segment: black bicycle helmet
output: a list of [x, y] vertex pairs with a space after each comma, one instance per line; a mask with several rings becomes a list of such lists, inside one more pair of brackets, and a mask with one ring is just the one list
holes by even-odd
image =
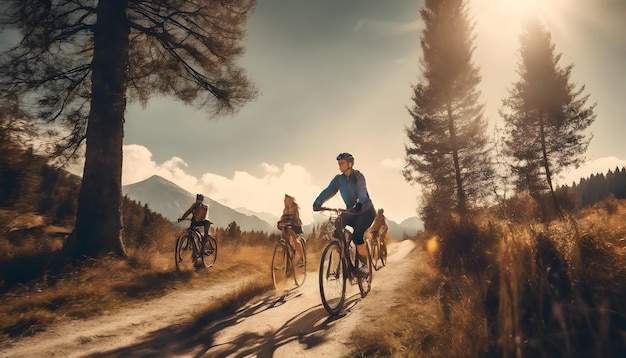
[[345, 160], [354, 161], [354, 157], [350, 153], [344, 152], [345, 153], [341, 153], [337, 156], [336, 160]]
[[196, 196], [196, 200], [204, 200], [204, 198], [203, 194], [197, 194]]
[[379, 210], [378, 208], [378, 214], [383, 214], [384, 213], [384, 209], [380, 208]]

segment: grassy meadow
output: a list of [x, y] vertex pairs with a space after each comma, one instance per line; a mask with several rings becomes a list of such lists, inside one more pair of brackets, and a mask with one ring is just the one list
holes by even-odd
[[[354, 338], [362, 348], [355, 356], [378, 357], [626, 357], [626, 200], [608, 199], [567, 219], [543, 224], [529, 220], [514, 221], [502, 219], [487, 213], [476, 219], [475, 225], [442, 238], [425, 233], [416, 238], [424, 249], [418, 259], [420, 264], [413, 277], [408, 277], [406, 302], [404, 306], [390, 309], [378, 325], [385, 328], [377, 331], [355, 331]], [[452, 240], [463, 240], [463, 245], [445, 245]]]

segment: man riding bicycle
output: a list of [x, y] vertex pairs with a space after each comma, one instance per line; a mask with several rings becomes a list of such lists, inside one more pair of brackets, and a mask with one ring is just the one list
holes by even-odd
[[[353, 234], [352, 239], [356, 247], [357, 253], [362, 263], [367, 263], [367, 249], [364, 239], [364, 235], [374, 220], [376, 212], [367, 190], [365, 178], [361, 172], [353, 168], [354, 162], [354, 157], [349, 153], [341, 153], [336, 157], [341, 174], [337, 174], [315, 200], [313, 204], [313, 210], [318, 211], [326, 201], [333, 197], [338, 191], [350, 212], [345, 212], [341, 214], [341, 220], [337, 220], [337, 224], [342, 221], [344, 225], [353, 227]], [[363, 277], [369, 276], [369, 265], [364, 265], [357, 268], [357, 274]], [[343, 228], [336, 227], [335, 235], [338, 237]]]
[[204, 199], [204, 194], [196, 194], [196, 200], [185, 213], [183, 213], [182, 217], [178, 219], [178, 223], [183, 220], [191, 214], [192, 227], [203, 226], [204, 230], [203, 237], [203, 244], [206, 240], [208, 233], [209, 227], [211, 223], [207, 218], [208, 214], [208, 206], [203, 203]]

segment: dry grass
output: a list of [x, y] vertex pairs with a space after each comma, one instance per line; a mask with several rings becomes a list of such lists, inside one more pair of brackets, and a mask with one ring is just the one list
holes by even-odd
[[[131, 260], [121, 260], [110, 258], [85, 262], [81, 267], [69, 270], [53, 277], [49, 275], [29, 283], [17, 286], [0, 297], [0, 338], [31, 335], [45, 329], [50, 324], [65, 317], [87, 317], [101, 314], [134, 302], [162, 296], [174, 289], [196, 286], [209, 286], [248, 275], [252, 272], [269, 272], [269, 259], [273, 248], [268, 245], [250, 246], [238, 246], [220, 243], [217, 262], [214, 266], [195, 274], [180, 274], [175, 271], [173, 263], [173, 252], [160, 252], [149, 249], [130, 251]], [[248, 295], [271, 288], [271, 280], [268, 273], [266, 280], [257, 280], [254, 287], [243, 287], [229, 296], [228, 301], [220, 301], [212, 308], [217, 311], [245, 299]]]
[[385, 327], [385, 333], [359, 332], [353, 337], [361, 348], [358, 356], [377, 357], [621, 357], [626, 355], [626, 202], [609, 199], [589, 209], [584, 210], [568, 220], [542, 224], [531, 222], [520, 224], [485, 216], [478, 219], [475, 228], [453, 235], [452, 239], [464, 238], [472, 244], [462, 244], [457, 257], [447, 252], [448, 256], [442, 259], [442, 247], [446, 248], [445, 238], [433, 240], [427, 235], [417, 238], [424, 249], [420, 254], [423, 264], [414, 274], [407, 289], [406, 303], [400, 307], [391, 307], [376, 324]]
[[[424, 250], [419, 252], [415, 259], [423, 264], [417, 266], [407, 282], [406, 291], [406, 301], [400, 306], [388, 308], [388, 312], [384, 312], [376, 323], [376, 327], [385, 327], [382, 336], [380, 331], [360, 331], [352, 337], [360, 348], [360, 357], [456, 357], [479, 356], [478, 352], [484, 351], [488, 340], [486, 319], [478, 306], [480, 299], [480, 290], [475, 287], [475, 282], [467, 277], [462, 277], [458, 280], [452, 280], [442, 275], [436, 267], [436, 258]], [[426, 247], [427, 240], [418, 238]], [[469, 292], [473, 296], [466, 296]]]

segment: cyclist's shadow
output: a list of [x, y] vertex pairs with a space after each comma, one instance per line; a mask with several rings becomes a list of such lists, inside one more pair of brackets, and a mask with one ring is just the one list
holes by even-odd
[[247, 357], [268, 358], [272, 357], [278, 348], [296, 340], [302, 347], [303, 351], [325, 343], [329, 339], [327, 334], [334, 322], [346, 316], [347, 312], [361, 300], [360, 293], [346, 298], [342, 312], [338, 315], [330, 317], [321, 304], [307, 309], [288, 320], [280, 327], [274, 331], [268, 331], [261, 333], [254, 331], [243, 333], [229, 342], [210, 346], [202, 353], [208, 356], [223, 357]]
[[[105, 352], [93, 353], [86, 357], [154, 357], [183, 355], [204, 356], [234, 356], [241, 357], [255, 353], [257, 357], [272, 357], [275, 350], [284, 345], [295, 340], [299, 341], [306, 349], [322, 344], [327, 340], [327, 331], [335, 321], [345, 316], [345, 312], [336, 316], [329, 316], [321, 304], [307, 309], [288, 320], [277, 331], [259, 332], [255, 331], [245, 332], [227, 343], [216, 344], [215, 339], [217, 333], [226, 328], [236, 325], [247, 318], [254, 315], [279, 306], [289, 300], [300, 296], [299, 292], [294, 289], [285, 292], [277, 296], [267, 296], [260, 300], [245, 306], [230, 315], [215, 313], [202, 315], [196, 318], [190, 323], [169, 326], [150, 333], [139, 343]], [[361, 298], [360, 294], [345, 298], [344, 311], [349, 311]]]

